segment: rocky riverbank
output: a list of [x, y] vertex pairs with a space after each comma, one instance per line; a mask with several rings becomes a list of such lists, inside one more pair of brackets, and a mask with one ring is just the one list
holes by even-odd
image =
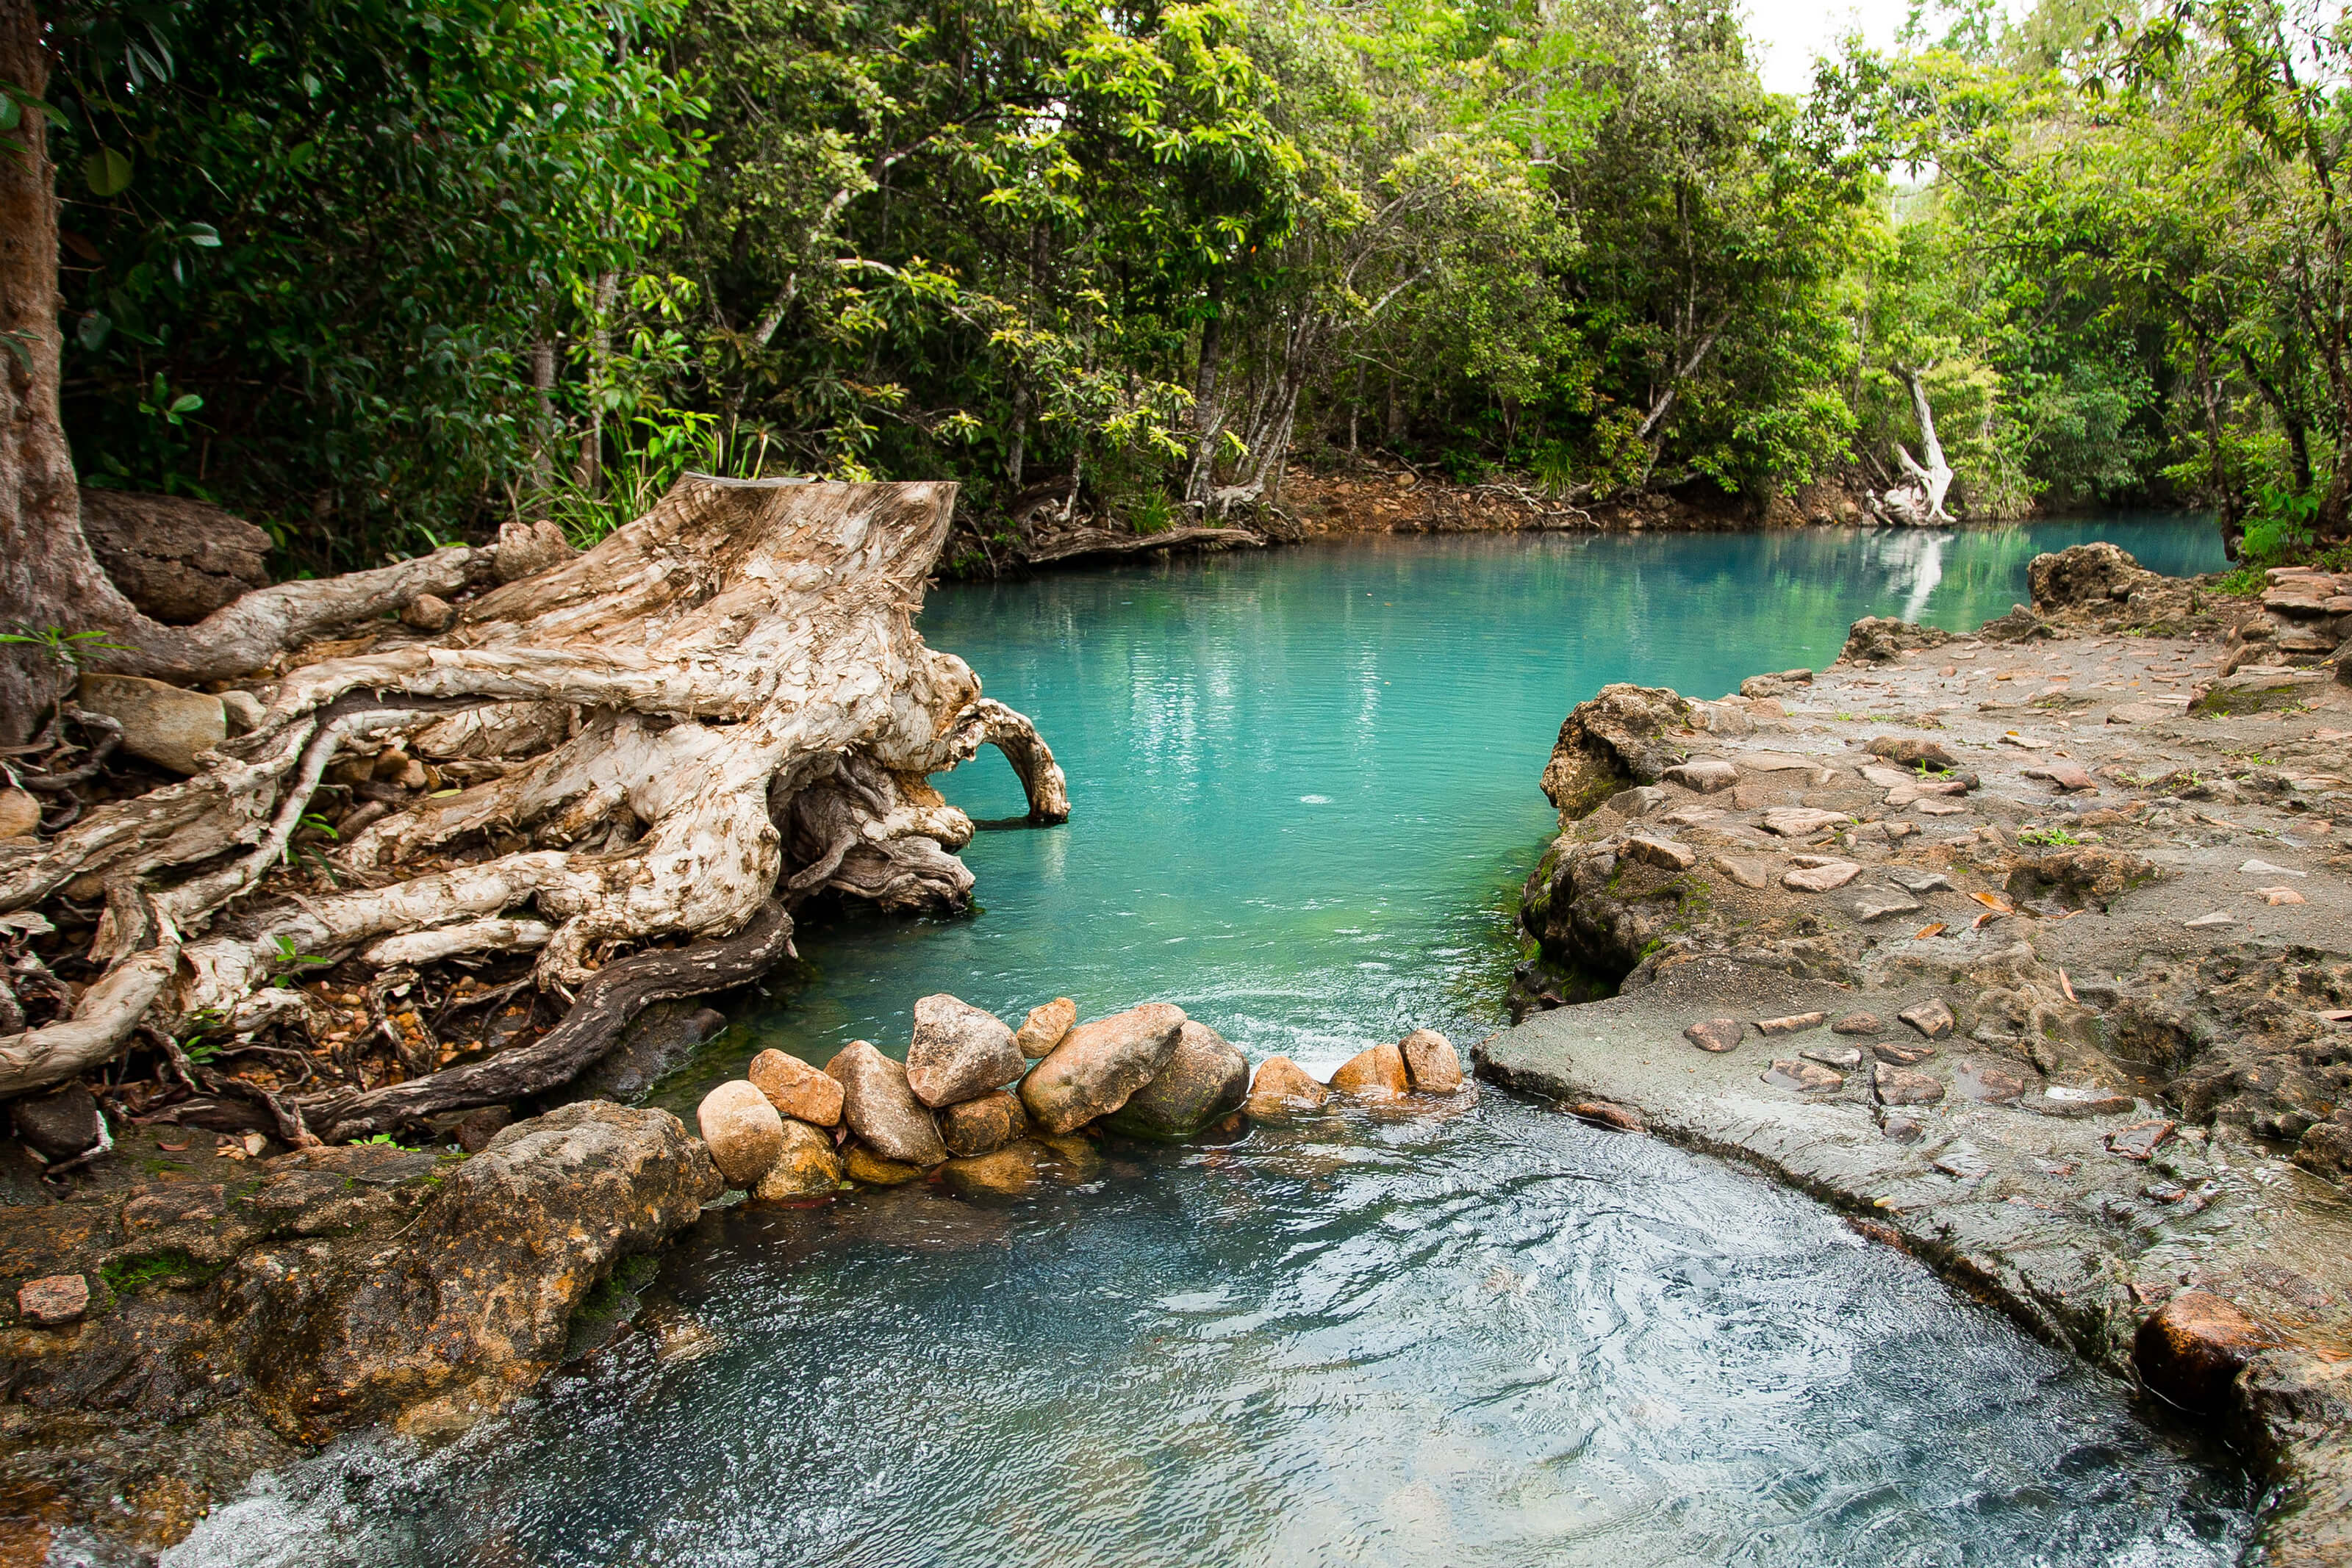
[[771, 1049], [702, 1102], [698, 1139], [668, 1112], [585, 1100], [440, 1150], [380, 1142], [271, 1154], [266, 1136], [196, 1137], [171, 1125], [126, 1127], [110, 1157], [63, 1195], [15, 1187], [0, 1219], [0, 1288], [13, 1311], [0, 1330], [0, 1565], [149, 1561], [250, 1479], [341, 1433], [380, 1423], [427, 1438], [453, 1435], [637, 1324], [667, 1354], [696, 1354], [698, 1325], [640, 1299], [653, 1253], [713, 1206], [738, 1201], [808, 1203], [925, 1180], [979, 1203], [1099, 1179], [1107, 1143], [1234, 1135], [1247, 1119], [1287, 1123], [1312, 1116], [1333, 1095], [1443, 1108], [1475, 1092], [1450, 1042], [1427, 1030], [1365, 1050], [1321, 1084], [1279, 1056], [1251, 1071], [1242, 1051], [1171, 1005], [1155, 1002], [1082, 1024], [1067, 998], [1034, 1008], [1018, 1030], [950, 996], [922, 998], [903, 1063], [858, 1040], [819, 1068]]
[[2033, 602], [1964, 638], [1888, 621], [1860, 622], [1833, 668], [1762, 675], [1713, 703], [1659, 689], [1612, 685], [1570, 715], [1543, 780], [1563, 829], [1526, 886], [1521, 920], [1541, 952], [1519, 976], [1525, 1021], [1477, 1048], [1478, 1071], [1588, 1117], [1751, 1163], [1847, 1210], [1863, 1232], [1912, 1251], [2021, 1321], [2229, 1434], [2280, 1482], [2265, 1540], [2272, 1563], [2352, 1562], [2352, 705], [2343, 660], [2352, 582], [2280, 573], [2258, 604], [2157, 577], [2104, 544], [2036, 560]]
[[1578, 493], [1564, 496], [1507, 476], [1469, 484], [1392, 460], [1367, 460], [1321, 471], [1301, 469], [1284, 477], [1278, 500], [1192, 524], [1175, 524], [1142, 533], [1080, 510], [1062, 511], [1062, 491], [1040, 490], [1017, 506], [1006, 529], [990, 534], [966, 525], [950, 546], [944, 570], [950, 576], [991, 577], [1061, 563], [1255, 548], [1365, 535], [1490, 532], [1727, 532], [1811, 526], [1876, 526], [1891, 522], [1881, 501], [1855, 478], [1823, 480], [1773, 497], [1759, 507], [1706, 480], [1603, 501]]

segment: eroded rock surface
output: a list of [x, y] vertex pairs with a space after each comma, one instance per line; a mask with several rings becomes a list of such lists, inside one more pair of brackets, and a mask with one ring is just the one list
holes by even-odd
[[[1634, 710], [1662, 722], [1633, 736], [1624, 695], [1605, 694], [1570, 716], [1545, 783], [1594, 777], [1612, 734], [1726, 762], [1738, 784], [1702, 790], [1687, 769], [1622, 770], [1619, 794], [1561, 789], [1562, 831], [1526, 884], [1522, 920], [1544, 953], [1514, 988], [1526, 1020], [1479, 1048], [1481, 1073], [1578, 1107], [1621, 1105], [1658, 1134], [1748, 1161], [1865, 1217], [1869, 1225], [2105, 1366], [2141, 1371], [2246, 1437], [2288, 1490], [2266, 1544], [2277, 1562], [2321, 1562], [2352, 1535], [2352, 1386], [2332, 1348], [2352, 1336], [2352, 698], [2316, 644], [2341, 637], [2332, 581], [2273, 580], [2260, 608], [2144, 570], [2114, 546], [2085, 546], [2034, 563], [2035, 602], [1970, 637], [1943, 639], [1865, 622], [1841, 663], [1807, 684], [1776, 680], [1773, 708], [1751, 697], [1699, 702], [1643, 691]], [[1822, 1012], [1856, 1041], [1760, 1051], [1737, 1021]], [[2303, 665], [2259, 652], [2289, 619], [2311, 634]]]
[[[181, 1539], [207, 1508], [308, 1445], [359, 1425], [386, 1419], [416, 1432], [454, 1430], [526, 1388], [564, 1355], [574, 1312], [622, 1260], [659, 1245], [724, 1189], [704, 1147], [668, 1113], [584, 1101], [507, 1128], [473, 1158], [371, 1145], [303, 1150], [266, 1160], [216, 1158], [179, 1128], [126, 1133], [125, 1149], [163, 1178], [92, 1187], [66, 1200], [0, 1208], [0, 1295], [19, 1311], [0, 1331], [0, 1494], [47, 1496], [57, 1519], [149, 1553]], [[63, 1281], [80, 1282], [83, 1309], [66, 1318], [73, 1291]]]

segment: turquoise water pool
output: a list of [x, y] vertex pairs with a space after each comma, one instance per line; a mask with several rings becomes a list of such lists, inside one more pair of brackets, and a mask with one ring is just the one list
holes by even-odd
[[[1098, 1165], [1026, 1197], [975, 1204], [925, 1185], [810, 1207], [710, 1213], [646, 1286], [646, 1324], [448, 1448], [364, 1437], [260, 1483], [171, 1553], [173, 1568], [617, 1568], [621, 1565], [1489, 1565], [1845, 1564], [2176, 1568], [2235, 1562], [2251, 1534], [2251, 1489], [2231, 1464], [2147, 1423], [2123, 1387], [1952, 1293], [1910, 1258], [1861, 1239], [1825, 1209], [1738, 1170], [1493, 1094], [1445, 1118], [1344, 1112], [1318, 1125], [1179, 1150], [1107, 1144]], [[1828, 663], [1854, 617], [1874, 612], [1969, 627], [2020, 599], [2030, 555], [2100, 531], [2173, 571], [2220, 564], [2206, 527], [2141, 520], [1958, 533], [1381, 540], [937, 591], [922, 627], [1039, 723], [1069, 772], [1075, 815], [1064, 828], [983, 831], [968, 852], [983, 912], [955, 923], [891, 923], [850, 912], [802, 933], [807, 960], [663, 1096], [681, 1107], [772, 1042], [820, 1061], [853, 1035], [900, 1051], [913, 998], [940, 989], [1010, 1014], [1059, 993], [1096, 1014], [1154, 997], [1176, 1001], [1259, 1056], [1284, 1050], [1318, 1067], [1419, 1024], [1473, 1038], [1497, 1021], [1511, 944], [1507, 902], [1552, 825], [1536, 782], [1561, 716], [1601, 683], [1626, 678], [1715, 696], [1752, 671]], [[1020, 789], [992, 753], [944, 786], [979, 820], [1017, 817]]]

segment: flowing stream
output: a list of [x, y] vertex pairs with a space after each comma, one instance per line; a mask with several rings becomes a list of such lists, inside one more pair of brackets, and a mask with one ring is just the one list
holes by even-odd
[[[1317, 1126], [1181, 1149], [1108, 1146], [1100, 1167], [1020, 1198], [970, 1203], [924, 1186], [800, 1208], [715, 1211], [640, 1287], [650, 1327], [578, 1364], [515, 1411], [436, 1451], [365, 1437], [260, 1482], [170, 1555], [173, 1564], [436, 1565], [1574, 1563], [2203, 1564], [2234, 1561], [2251, 1531], [2244, 1476], [2147, 1420], [2121, 1386], [2028, 1338], [1807, 1200], [1651, 1140], [1605, 1134], [1492, 1092], [1453, 1116], [1343, 1113]], [[801, 936], [805, 959], [656, 1099], [682, 1112], [766, 1043], [819, 1061], [857, 1036], [901, 1052], [913, 998], [944, 989], [1011, 1018], [1059, 993], [1088, 1015], [1172, 999], [1259, 1057], [1282, 1051], [1321, 1071], [1368, 1042], [1432, 1024], [1465, 1044], [1495, 1028], [1510, 962], [1509, 899], [1552, 824], [1536, 782], [1561, 717], [1604, 682], [1628, 679], [1712, 697], [1756, 671], [1828, 664], [1854, 617], [1884, 612], [1969, 628], [2019, 601], [2033, 553], [2105, 536], [2168, 572], [2221, 565], [2210, 524], [2114, 518], [1944, 533], [1808, 529], [1766, 535], [1384, 539], [934, 591], [922, 629], [1037, 721], [1070, 774], [1075, 816], [1065, 828], [986, 827], [967, 852], [985, 909], [958, 923], [897, 923], [847, 910]], [[983, 823], [1018, 817], [1019, 787], [992, 754], [942, 787]]]

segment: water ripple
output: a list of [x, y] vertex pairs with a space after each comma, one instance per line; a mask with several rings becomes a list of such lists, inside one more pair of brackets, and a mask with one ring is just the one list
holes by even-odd
[[666, 1364], [641, 1333], [461, 1442], [429, 1454], [382, 1437], [347, 1443], [223, 1510], [167, 1560], [176, 1568], [669, 1564], [1392, 1563], [2113, 1564], [2170, 1568], [2232, 1562], [2248, 1535], [2244, 1481], [2142, 1424], [2114, 1385], [1950, 1294], [1906, 1257], [1864, 1243], [1814, 1206], [1738, 1172], [1491, 1096], [1473, 1113], [1426, 1125], [1339, 1114], [1313, 1129], [1206, 1151], [1119, 1150], [1101, 1192], [1054, 1191], [981, 1208], [918, 1188], [811, 1210], [732, 1211], [665, 1265], [651, 1315], [698, 1319], [721, 1348]]

